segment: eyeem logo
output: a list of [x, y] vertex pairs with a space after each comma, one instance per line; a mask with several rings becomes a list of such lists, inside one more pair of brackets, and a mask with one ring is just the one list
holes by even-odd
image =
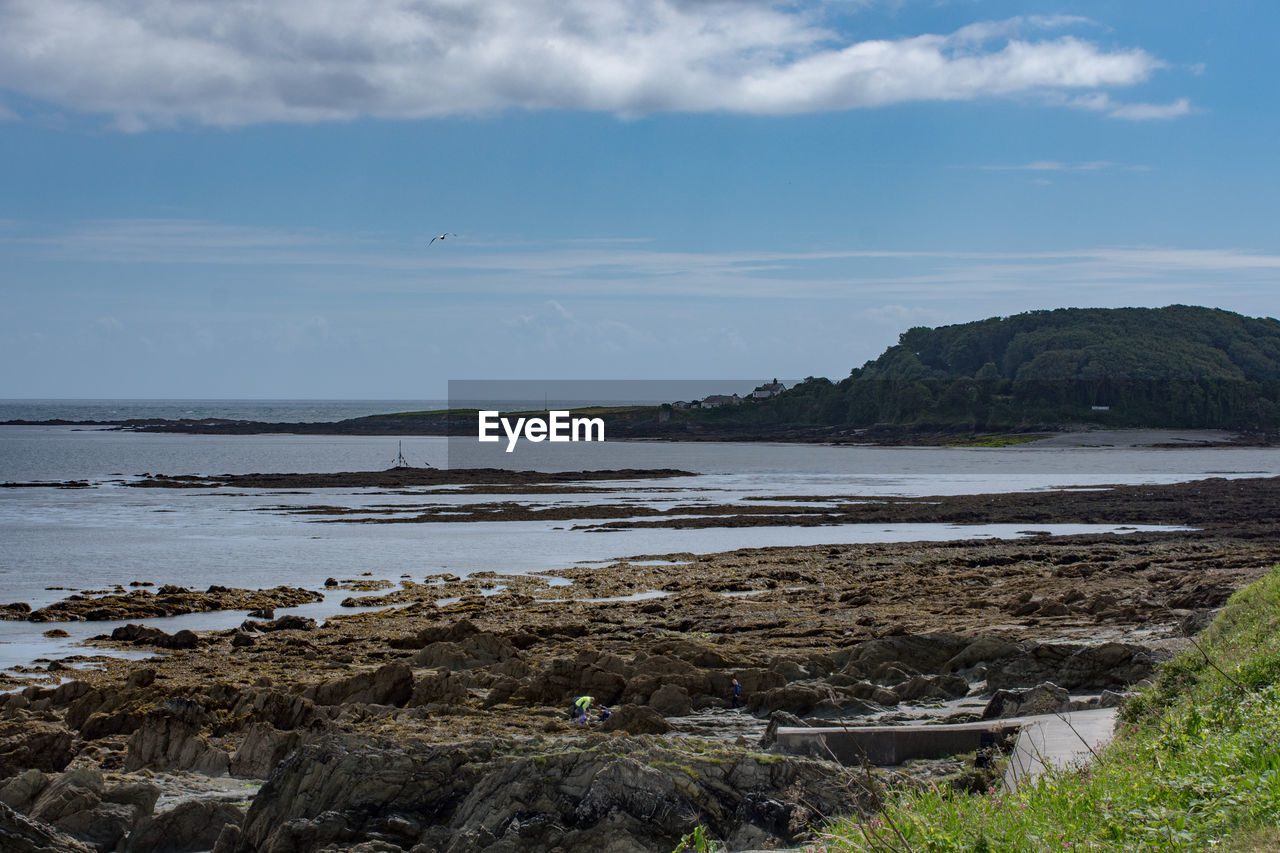
[[521, 437], [534, 443], [546, 440], [553, 442], [604, 441], [604, 422], [602, 418], [571, 417], [571, 412], [563, 410], [550, 411], [547, 418], [533, 417], [513, 419], [502, 417], [498, 410], [480, 410], [478, 414], [478, 441], [483, 442], [499, 442], [502, 436], [498, 433], [499, 425], [509, 441], [504, 452], [512, 452]]

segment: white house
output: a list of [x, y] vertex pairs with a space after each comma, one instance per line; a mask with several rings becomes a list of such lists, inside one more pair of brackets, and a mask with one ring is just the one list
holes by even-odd
[[780, 382], [775, 378], [772, 382], [763, 384], [754, 389], [751, 395], [752, 398], [757, 400], [770, 398], [779, 394], [786, 390], [786, 386]]

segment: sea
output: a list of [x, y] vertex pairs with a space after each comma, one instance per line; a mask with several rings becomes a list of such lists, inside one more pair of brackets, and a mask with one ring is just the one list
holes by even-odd
[[[1280, 475], [1280, 450], [1269, 448], [1155, 448], [1135, 445], [1122, 433], [1093, 432], [1083, 438], [998, 448], [874, 447], [765, 443], [609, 442], [570, 457], [523, 455], [521, 467], [571, 471], [589, 468], [675, 468], [691, 475], [648, 481], [590, 482], [590, 489], [551, 494], [461, 494], [455, 488], [266, 490], [245, 488], [139, 489], [125, 484], [144, 475], [365, 471], [391, 468], [401, 453], [411, 466], [447, 466], [450, 440], [424, 436], [208, 435], [133, 433], [100, 426], [0, 425], [0, 483], [28, 484], [85, 481], [83, 489], [28, 485], [0, 488], [0, 602], [27, 601], [34, 609], [78, 591], [103, 590], [137, 581], [203, 588], [212, 584], [256, 588], [285, 584], [323, 591], [325, 578], [372, 577], [396, 582], [446, 571], [464, 577], [473, 572], [523, 573], [639, 557], [787, 545], [1015, 538], [1029, 534], [1018, 525], [885, 524], [595, 531], [576, 529], [590, 520], [372, 524], [355, 523], [377, 512], [413, 513], [414, 507], [506, 502], [535, 507], [607, 503], [672, 509], [696, 517], [699, 505], [742, 503], [813, 507], [815, 497], [857, 498], [990, 493]], [[371, 414], [440, 408], [437, 400], [59, 401], [0, 401], [0, 419], [106, 421], [136, 418], [228, 418], [293, 422], [331, 421]], [[50, 625], [0, 621], [0, 671], [99, 651], [79, 644], [119, 623], [63, 623], [68, 638], [45, 638]], [[241, 611], [146, 620], [165, 630], [230, 628], [246, 618]], [[1145, 529], [1118, 517], [1111, 525], [1035, 525], [1053, 535]], [[322, 620], [340, 612], [344, 591], [292, 611]], [[339, 519], [289, 512], [318, 504], [353, 510]]]

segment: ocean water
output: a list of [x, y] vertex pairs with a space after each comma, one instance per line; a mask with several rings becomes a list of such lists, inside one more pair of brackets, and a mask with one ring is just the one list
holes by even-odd
[[[450, 489], [419, 489], [393, 494], [367, 489], [323, 489], [301, 492], [243, 489], [133, 489], [120, 483], [143, 474], [375, 470], [390, 467], [401, 443], [411, 464], [445, 464], [448, 440], [430, 437], [289, 436], [209, 436], [140, 434], [68, 427], [0, 426], [0, 482], [89, 480], [91, 488], [0, 487], [0, 601], [26, 601], [40, 607], [69, 593], [47, 588], [100, 589], [137, 580], [202, 588], [211, 584], [262, 588], [280, 583], [321, 589], [326, 576], [355, 577], [365, 572], [391, 581], [445, 571], [464, 576], [474, 571], [528, 572], [644, 554], [708, 553], [746, 547], [1019, 536], [1015, 526], [883, 525], [587, 531], [570, 529], [584, 520], [400, 524], [329, 523], [287, 512], [287, 508], [320, 504], [358, 509], [508, 501], [534, 506], [630, 503], [697, 513], [697, 505], [769, 500], [784, 508], [802, 496], [940, 495], [1180, 481], [1213, 476], [1280, 476], [1280, 450], [1261, 448], [1164, 450], [1116, 447], [1015, 447], [995, 449], [842, 447], [772, 444], [613, 442], [593, 455], [544, 460], [543, 470], [604, 467], [679, 468], [697, 475], [666, 480], [590, 484], [618, 489], [604, 494], [576, 492], [548, 495], [461, 495]], [[78, 651], [75, 642], [113, 627], [102, 623], [65, 626], [74, 636], [57, 642], [40, 636], [50, 625], [0, 622], [0, 669], [41, 657], [60, 657]], [[245, 614], [219, 613], [148, 621], [166, 630], [231, 627]], [[1035, 526], [1058, 533], [1111, 529], [1128, 521], [1118, 517], [1112, 526]], [[306, 609], [319, 618], [336, 612], [343, 594]]]
[[424, 411], [446, 407], [446, 400], [214, 400], [0, 399], [0, 422], [19, 420], [34, 421], [58, 420], [116, 422], [132, 419], [196, 419], [215, 418], [294, 423], [329, 422], [370, 415], [407, 411]]

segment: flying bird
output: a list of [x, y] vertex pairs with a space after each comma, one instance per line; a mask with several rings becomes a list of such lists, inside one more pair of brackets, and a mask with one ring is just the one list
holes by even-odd
[[451, 236], [456, 237], [457, 235], [451, 232], [446, 232], [432, 238], [428, 245], [433, 244], [437, 240], [444, 240], [446, 237]]

